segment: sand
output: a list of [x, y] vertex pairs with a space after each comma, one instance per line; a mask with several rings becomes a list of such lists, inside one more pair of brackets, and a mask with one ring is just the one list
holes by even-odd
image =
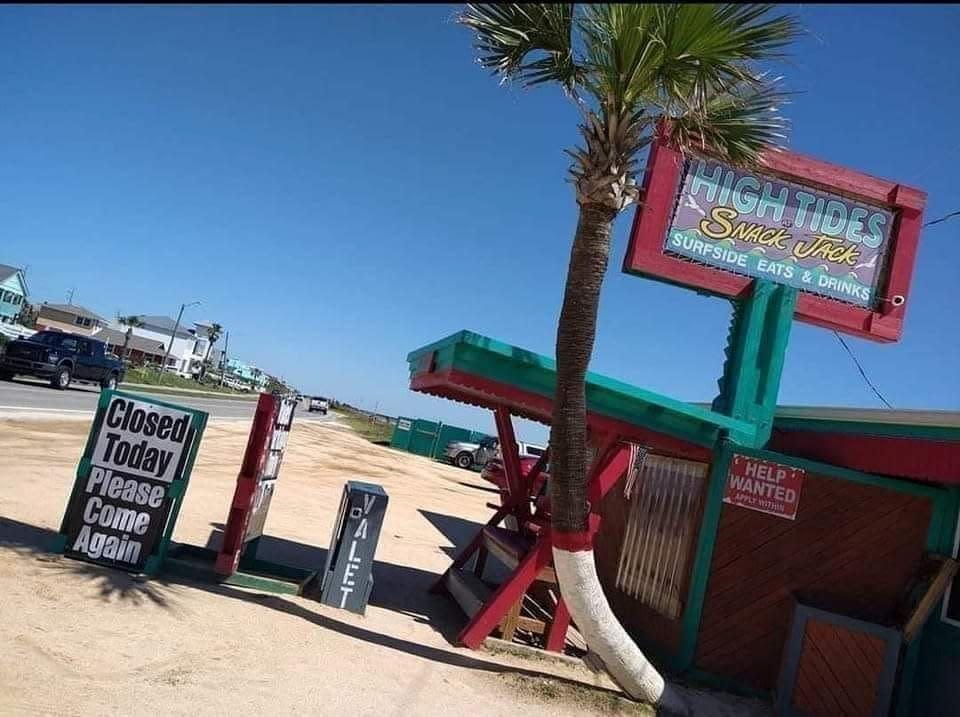
[[[570, 681], [607, 685], [606, 679], [575, 667], [453, 647], [453, 642], [465, 619], [449, 598], [427, 594], [429, 585], [449, 564], [453, 545], [468, 538], [491, 514], [485, 503], [497, 497], [476, 474], [367, 443], [345, 427], [305, 423], [294, 424], [259, 557], [320, 569], [345, 480], [358, 479], [382, 484], [390, 498], [375, 567], [376, 587], [365, 618], [298, 597], [203, 584], [169, 576], [147, 581], [45, 552], [59, 525], [91, 419], [71, 420], [0, 420], [0, 673], [0, 714], [287, 714], [432, 715], [583, 714], [594, 711]], [[218, 547], [249, 425], [243, 421], [222, 421], [209, 424], [174, 536], [177, 542]], [[554, 673], [564, 679], [545, 683], [540, 673]]]

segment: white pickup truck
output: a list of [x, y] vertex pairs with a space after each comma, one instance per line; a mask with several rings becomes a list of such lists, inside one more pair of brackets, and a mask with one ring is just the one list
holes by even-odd
[[311, 397], [308, 406], [308, 413], [316, 411], [320, 411], [323, 415], [327, 414], [329, 406], [327, 399], [320, 397]]
[[[445, 446], [445, 456], [455, 465], [463, 469], [470, 469], [476, 466], [482, 468], [491, 460], [500, 457], [500, 447], [499, 440], [493, 436], [482, 440], [478, 443], [456, 441], [449, 443]], [[522, 441], [518, 441], [519, 453], [521, 457], [528, 456], [540, 457], [545, 451], [546, 447]]]

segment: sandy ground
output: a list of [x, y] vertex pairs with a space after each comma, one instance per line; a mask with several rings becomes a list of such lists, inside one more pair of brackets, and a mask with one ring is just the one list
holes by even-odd
[[[293, 428], [259, 557], [321, 569], [344, 481], [357, 478], [382, 484], [390, 499], [375, 566], [376, 587], [366, 617], [355, 616], [303, 598], [201, 584], [170, 577], [146, 581], [44, 552], [59, 524], [89, 425], [89, 417], [72, 420], [0, 420], [0, 714], [223, 714], [282, 714], [433, 715], [582, 714], [609, 709], [610, 695], [583, 697], [572, 681], [609, 685], [605, 678], [565, 665], [455, 648], [451, 643], [465, 619], [450, 599], [426, 593], [431, 583], [449, 564], [453, 544], [462, 543], [491, 513], [484, 505], [495, 496], [475, 474], [369, 444], [344, 427], [300, 423]], [[217, 547], [249, 426], [246, 421], [222, 421], [209, 424], [175, 534], [176, 541]], [[563, 677], [560, 681], [543, 681], [544, 671]]]

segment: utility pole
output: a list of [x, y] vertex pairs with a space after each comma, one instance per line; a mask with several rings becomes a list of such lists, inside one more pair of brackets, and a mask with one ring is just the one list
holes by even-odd
[[224, 349], [222, 353], [220, 370], [221, 370], [220, 384], [219, 384], [222, 389], [224, 383], [226, 368], [227, 356], [227, 352], [229, 344], [229, 331], [225, 331], [225, 340]]
[[181, 304], [176, 321], [175, 322], [170, 341], [167, 347], [161, 367], [161, 371], [158, 380], [158, 385], [162, 383], [163, 372], [165, 372], [169, 355], [176, 337], [176, 332], [179, 327], [183, 313], [186, 307], [190, 306], [199, 305], [201, 301], [195, 301], [188, 304]]
[[75, 291], [75, 287], [71, 287], [71, 288], [68, 295], [68, 302], [67, 300], [68, 305], [72, 305], [72, 301]]

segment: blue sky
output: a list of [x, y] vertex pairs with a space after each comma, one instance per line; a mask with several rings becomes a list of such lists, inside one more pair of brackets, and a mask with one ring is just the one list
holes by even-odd
[[[484, 412], [408, 391], [406, 352], [464, 327], [550, 355], [576, 212], [561, 149], [576, 142], [576, 116], [557, 91], [502, 88], [473, 63], [469, 33], [451, 23], [452, 7], [5, 7], [0, 10], [0, 263], [26, 265], [33, 298], [59, 302], [76, 286], [75, 301], [101, 313], [175, 313], [181, 301], [203, 300], [186, 318], [218, 320], [230, 330], [230, 352], [293, 380], [298, 386], [391, 413], [434, 418], [485, 429], [493, 425]], [[926, 189], [929, 219], [960, 208], [955, 167], [960, 161], [960, 75], [956, 73], [960, 7], [892, 6], [794, 6], [808, 31], [781, 72], [797, 95], [787, 111], [793, 123], [791, 149]], [[709, 400], [714, 395], [728, 315], [726, 303], [620, 273], [632, 209], [619, 218], [601, 312], [593, 370], [686, 400]], [[959, 219], [924, 232], [903, 341], [895, 346], [848, 339], [873, 380], [895, 407], [957, 408], [960, 401], [960, 344], [955, 294], [960, 272]], [[781, 404], [879, 405], [831, 332], [796, 324], [781, 387]], [[527, 426], [531, 439], [545, 433]]]

